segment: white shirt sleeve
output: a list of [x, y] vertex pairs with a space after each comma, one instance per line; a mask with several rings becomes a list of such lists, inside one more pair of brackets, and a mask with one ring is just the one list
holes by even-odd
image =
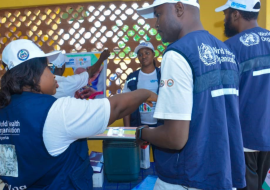
[[84, 100], [67, 97], [57, 99], [52, 106], [49, 111], [46, 119], [43, 131], [43, 140], [46, 148], [50, 155], [56, 156], [64, 152], [68, 148], [70, 144], [78, 139], [85, 138], [98, 134], [103, 133], [105, 130], [107, 128], [110, 116], [110, 104], [107, 98], [91, 100]]
[[162, 60], [161, 67], [161, 78], [158, 99], [154, 115], [154, 117], [159, 119], [178, 120], [191, 120], [191, 116], [193, 103], [193, 76], [192, 71], [188, 63], [184, 57], [178, 53], [173, 51], [168, 51], [164, 56]]
[[127, 83], [126, 81], [123, 89], [122, 92], [123, 93], [131, 92], [132, 91], [128, 88]]
[[83, 72], [83, 73], [70, 76], [66, 77], [60, 76], [56, 76], [56, 78], [55, 78], [59, 86], [56, 90], [56, 94], [53, 96], [56, 98], [66, 97], [69, 96], [74, 97], [76, 91], [85, 86], [88, 84], [89, 76], [88, 72]]

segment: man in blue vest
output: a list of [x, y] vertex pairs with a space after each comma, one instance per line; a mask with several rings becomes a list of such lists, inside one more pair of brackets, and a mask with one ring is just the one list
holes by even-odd
[[239, 83], [238, 66], [235, 60], [235, 56], [226, 45], [204, 30], [200, 20], [199, 3], [195, 0], [180, 0], [176, 1], [166, 0], [156, 0], [152, 5], [138, 10], [138, 13], [147, 18], [157, 17], [156, 27], [164, 42], [171, 42], [164, 54], [161, 66], [161, 77], [159, 94], [154, 117], [165, 120], [163, 126], [151, 129], [146, 126], [139, 127], [136, 134], [139, 142], [147, 141], [158, 147], [155, 151], [156, 168], [158, 177], [154, 190], [172, 189], [183, 190], [187, 189], [220, 190], [230, 190], [234, 187], [241, 188], [245, 187], [245, 172], [244, 157], [238, 106], [238, 89]]
[[223, 6], [216, 9], [217, 12], [224, 11], [225, 17], [225, 35], [231, 38], [225, 42], [231, 49], [235, 53], [240, 70], [240, 83], [239, 87], [240, 93], [239, 97], [240, 101], [240, 120], [242, 129], [246, 166], [246, 175], [247, 187], [243, 189], [252, 190], [261, 190], [267, 173], [270, 167], [270, 121], [269, 117], [270, 111], [270, 31], [269, 31], [258, 26], [257, 20], [261, 5], [259, 0], [232, 0], [234, 1], [229, 1]]

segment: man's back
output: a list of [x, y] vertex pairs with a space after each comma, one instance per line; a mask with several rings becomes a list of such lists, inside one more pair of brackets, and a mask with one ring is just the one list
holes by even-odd
[[258, 27], [246, 30], [231, 38], [225, 42], [235, 53], [239, 63], [240, 77], [240, 118], [244, 143], [244, 147], [253, 150], [270, 151], [270, 141], [269, 137], [270, 133], [270, 122], [269, 118], [270, 110], [270, 101], [266, 100], [270, 97], [270, 33], [268, 30]]

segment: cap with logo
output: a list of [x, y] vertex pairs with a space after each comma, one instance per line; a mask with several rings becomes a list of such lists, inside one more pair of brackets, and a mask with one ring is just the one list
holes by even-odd
[[229, 8], [231, 8], [243, 11], [250, 12], [259, 12], [260, 10], [261, 9], [256, 9], [254, 8], [257, 3], [260, 3], [260, 0], [228, 0], [226, 4], [214, 10], [217, 12], [220, 12], [225, 10]]
[[56, 67], [58, 68], [62, 68], [62, 67], [65, 63], [66, 62], [65, 59], [65, 55], [63, 53], [59, 53], [56, 59], [50, 62], [51, 63]]
[[153, 46], [150, 42], [143, 42], [141, 43], [136, 47], [134, 52], [137, 53], [138, 53], [139, 50], [143, 48], [148, 48], [152, 50], [154, 53], [155, 50]]
[[24, 39], [20, 39], [11, 42], [5, 47], [2, 53], [2, 60], [7, 66], [9, 70], [31, 59], [36, 58], [47, 57], [49, 61], [50, 62], [54, 61], [58, 56], [60, 52], [61, 51], [56, 51], [46, 54], [33, 42], [29, 40]]
[[150, 18], [154, 18], [154, 7], [167, 3], [174, 3], [181, 2], [181, 3], [190, 5], [200, 8], [200, 6], [198, 2], [196, 1], [198, 0], [155, 0], [152, 5], [147, 6], [143, 8], [137, 9], [137, 12], [142, 16], [147, 19]]

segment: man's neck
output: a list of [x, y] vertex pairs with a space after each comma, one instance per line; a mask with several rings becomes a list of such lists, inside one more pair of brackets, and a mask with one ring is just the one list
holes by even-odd
[[201, 22], [202, 21], [194, 21], [189, 23], [181, 30], [181, 31], [178, 37], [178, 39], [182, 38], [183, 37], [189, 33], [200, 30], [204, 30], [204, 28]]
[[253, 20], [249, 21], [243, 21], [239, 28], [239, 31], [238, 32], [240, 33], [246, 30], [248, 30], [259, 26], [257, 20]]

